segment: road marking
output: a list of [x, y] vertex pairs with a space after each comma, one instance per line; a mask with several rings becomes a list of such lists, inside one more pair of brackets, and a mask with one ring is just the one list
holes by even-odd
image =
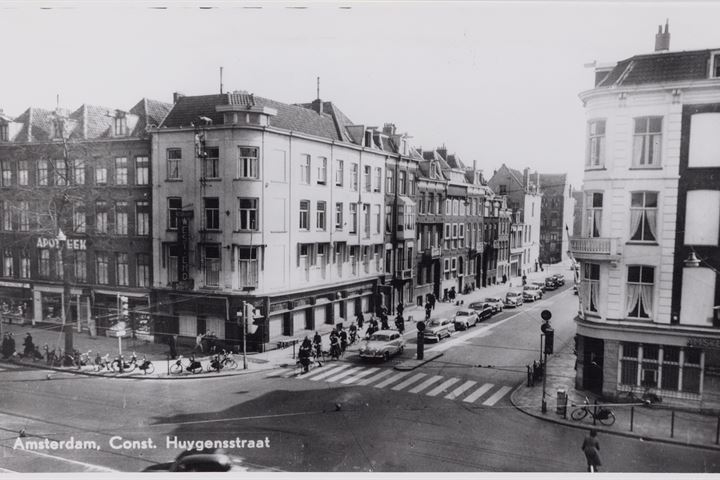
[[345, 369], [351, 367], [349, 366], [351, 365], [347, 364], [345, 365], [339, 366], [324, 372], [311, 378], [308, 378], [312, 381], [318, 381], [325, 378], [335, 374]]
[[478, 399], [481, 396], [491, 389], [495, 385], [490, 383], [486, 383], [479, 388], [463, 400], [465, 402], [471, 403]]
[[511, 387], [503, 386], [494, 394], [485, 401], [484, 400], [483, 405], [491, 406], [493, 405], [511, 390]]
[[326, 379], [327, 382], [334, 382], [352, 373], [353, 374], [364, 368], [362, 367], [356, 367], [354, 368], [349, 369], [351, 370], [346, 370], [338, 374], [333, 376]]
[[393, 373], [394, 370], [386, 369], [376, 375], [369, 378], [361, 381], [357, 383], [358, 386], [365, 385], [367, 385], [388, 375], [392, 373]]
[[0, 473], [20, 473], [12, 470], [11, 470], [0, 467]]
[[452, 400], [456, 398], [465, 391], [470, 388], [478, 382], [474, 381], [466, 381], [465, 383], [446, 396], [444, 398]]
[[65, 462], [68, 463], [77, 465], [82, 466], [89, 469], [85, 471], [92, 472], [118, 472], [120, 471], [105, 467], [84, 462], [69, 459], [40, 452], [32, 450], [23, 450], [23, 452]]
[[391, 377], [376, 385], [375, 384], [375, 388], [381, 388], [385, 387], [406, 376], [411, 372], [408, 371], [406, 372], [402, 372], [395, 375]]
[[342, 381], [341, 384], [350, 384], [370, 374], [379, 370], [381, 370], [378, 368], [369, 368], [353, 376]]
[[424, 382], [410, 390], [409, 389], [409, 393], [418, 393], [433, 384], [442, 379], [443, 377], [439, 375], [436, 375], [424, 381]]
[[392, 386], [392, 390], [397, 391], [401, 390], [406, 387], [426, 376], [427, 375], [423, 373], [419, 373], [408, 379], [393, 387]]
[[449, 387], [455, 383], [459, 381], [459, 379], [457, 378], [451, 378], [439, 386], [427, 393], [428, 396], [435, 396], [444, 391]]

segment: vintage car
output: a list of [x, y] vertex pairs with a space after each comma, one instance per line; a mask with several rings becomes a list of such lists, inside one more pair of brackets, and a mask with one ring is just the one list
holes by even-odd
[[504, 305], [504, 300], [500, 297], [486, 297], [481, 301], [488, 304], [493, 308], [493, 313], [498, 313], [503, 311]]
[[523, 300], [528, 301], [534, 301], [542, 299], [543, 294], [541, 290], [537, 286], [533, 285], [527, 285], [523, 287]]
[[565, 283], [565, 279], [563, 275], [561, 274], [554, 274], [553, 276], [558, 286], [563, 286]]
[[516, 291], [510, 291], [506, 293], [504, 304], [505, 304], [505, 307], [520, 307], [523, 303], [523, 293]]
[[392, 330], [381, 330], [372, 334], [368, 339], [364, 341], [360, 347], [359, 352], [361, 358], [366, 358], [381, 359], [386, 362], [391, 357], [389, 356], [402, 353], [405, 347], [405, 341], [398, 331]]
[[471, 307], [471, 308], [456, 310], [454, 318], [454, 326], [455, 330], [464, 330], [472, 326], [476, 325], [479, 319], [476, 310]]
[[241, 471], [246, 472], [251, 470], [242, 465], [241, 459], [237, 457], [229, 455], [222, 449], [211, 449], [200, 450], [187, 450], [179, 454], [173, 462], [162, 463], [153, 465], [145, 468], [143, 472], [239, 472]]
[[536, 282], [531, 282], [530, 285], [532, 285], [536, 286], [544, 293], [546, 290], [546, 286], [544, 282], [534, 281]]
[[550, 276], [545, 278], [545, 280], [544, 284], [546, 289], [549, 290], [554, 290], [558, 288], [559, 286], [555, 277], [554, 276]]
[[427, 322], [425, 330], [423, 332], [423, 338], [430, 340], [434, 340], [438, 342], [443, 338], [451, 336], [453, 329], [454, 331], [453, 322], [447, 318], [435, 318]]

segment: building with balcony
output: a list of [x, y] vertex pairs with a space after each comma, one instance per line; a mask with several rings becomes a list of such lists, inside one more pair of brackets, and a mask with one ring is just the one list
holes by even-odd
[[[151, 196], [152, 190], [150, 140], [147, 129], [160, 123], [172, 105], [166, 103], [143, 99], [127, 111], [84, 104], [74, 111], [30, 108], [15, 118], [0, 114], [0, 243], [3, 257], [0, 275], [0, 299], [3, 314], [32, 323], [57, 324], [76, 322], [77, 330], [102, 334], [118, 320], [118, 295], [127, 296], [130, 309], [130, 324], [136, 336], [149, 339], [152, 333], [150, 316], [152, 267], [151, 214]], [[65, 318], [67, 303], [70, 319]], [[69, 281], [69, 298], [65, 289]]]
[[291, 105], [241, 92], [198, 96], [176, 95], [176, 103], [160, 126], [153, 130], [153, 152], [160, 160], [153, 165], [154, 187], [153, 221], [154, 285], [158, 299], [158, 330], [190, 338], [207, 330], [232, 343], [241, 340], [237, 314], [245, 301], [256, 309], [248, 342], [260, 349], [269, 339], [313, 333], [317, 325], [353, 321], [358, 313], [375, 312], [380, 275], [384, 275], [385, 239], [383, 225], [385, 199], [385, 159], [391, 154], [378, 140], [374, 127], [353, 124], [334, 104], [319, 99], [307, 104]]
[[540, 174], [540, 192], [542, 193], [541, 208], [540, 237], [540, 247], [539, 262], [550, 264], [568, 260], [569, 239], [574, 231], [574, 214], [575, 202], [572, 195], [572, 188], [567, 179], [567, 174]]
[[594, 88], [579, 94], [587, 113], [587, 136], [581, 230], [570, 242], [571, 255], [580, 262], [579, 315], [577, 319], [577, 386], [609, 396], [630, 390], [642, 393], [647, 388], [661, 396], [666, 404], [700, 408], [720, 408], [720, 330], [716, 317], [720, 296], [718, 277], [720, 202], [720, 109], [720, 49], [670, 52], [668, 25], [656, 35], [656, 52], [634, 56], [614, 64], [597, 66]]

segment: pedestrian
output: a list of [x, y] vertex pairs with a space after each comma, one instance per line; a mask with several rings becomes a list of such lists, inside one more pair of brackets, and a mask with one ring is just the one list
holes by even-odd
[[3, 359], [7, 359], [9, 355], [8, 351], [9, 347], [9, 335], [10, 334], [6, 333], [3, 335], [2, 344], [0, 350]]
[[177, 337], [178, 336], [173, 334], [168, 337], [168, 343], [170, 351], [169, 354], [170, 354], [170, 358], [174, 360], [175, 359], [177, 358], [177, 352], [176, 347], [177, 349], [176, 343]]
[[196, 337], [195, 347], [192, 349], [193, 353], [197, 350], [199, 350], [201, 354], [202, 353], [204, 352], [203, 345], [203, 339], [204, 335], [200, 332], [199, 332]]
[[27, 357], [32, 358], [35, 350], [35, 346], [34, 346], [32, 337], [30, 333], [31, 332], [27, 332], [24, 341], [23, 346], [24, 344], [24, 356]]
[[15, 355], [16, 350], [16, 346], [14, 338], [13, 333], [9, 333], [8, 349], [10, 358], [11, 357]]
[[600, 460], [599, 453], [600, 447], [597, 438], [597, 432], [595, 429], [591, 429], [589, 435], [585, 437], [581, 448], [585, 455], [587, 462], [587, 472], [598, 472], [598, 468], [602, 465]]
[[364, 322], [364, 317], [362, 312], [359, 312], [357, 316], [357, 318], [358, 328], [362, 329]]
[[502, 279], [502, 283], [505, 284], [507, 283], [507, 275], [505, 274], [503, 274]]
[[404, 311], [404, 307], [402, 302], [399, 302], [396, 309], [397, 311], [397, 315], [402, 315]]
[[430, 302], [427, 302], [425, 305], [425, 315], [426, 319], [430, 319], [432, 307]]
[[527, 276], [524, 274], [523, 273], [522, 280], [522, 284], [524, 287], [527, 283]]
[[431, 293], [430, 296], [430, 303], [433, 310], [435, 309], [436, 299], [435, 295]]

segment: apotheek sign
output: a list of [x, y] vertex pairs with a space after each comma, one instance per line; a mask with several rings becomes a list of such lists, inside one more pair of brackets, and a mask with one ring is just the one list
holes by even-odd
[[40, 237], [37, 239], [36, 248], [43, 248], [60, 249], [63, 244], [67, 250], [86, 250], [86, 239], [69, 239], [62, 241], [56, 238], [48, 238]]

